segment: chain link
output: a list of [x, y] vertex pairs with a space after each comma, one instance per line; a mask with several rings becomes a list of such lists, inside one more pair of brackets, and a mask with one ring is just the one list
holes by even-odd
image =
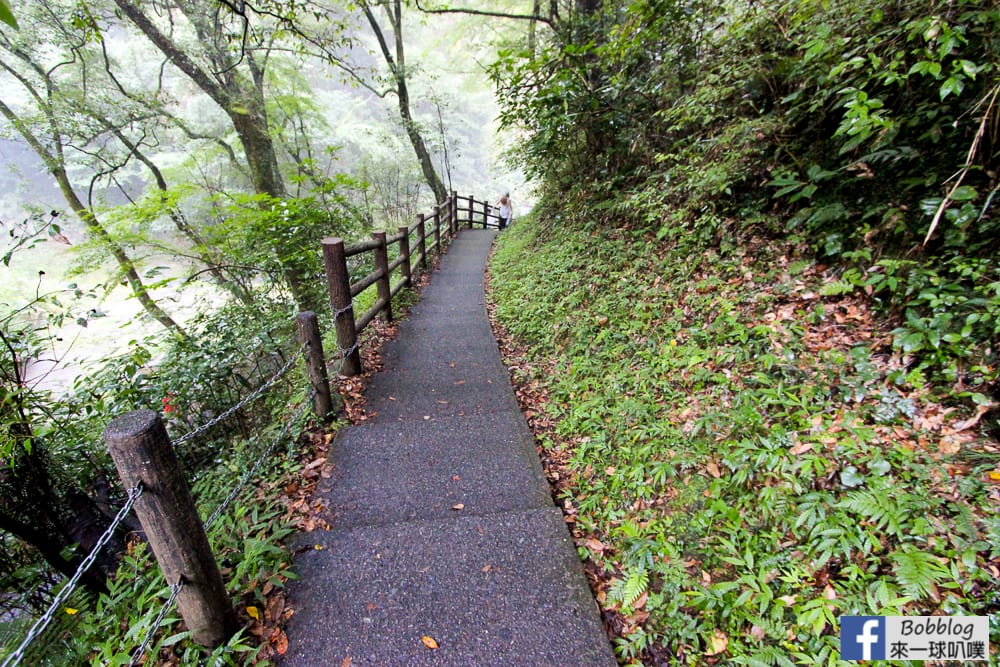
[[228, 507], [246, 485], [255, 475], [263, 463], [274, 451], [278, 443], [284, 439], [293, 424], [297, 423], [310, 404], [310, 401], [305, 401], [296, 414], [286, 422], [285, 426], [254, 464], [241, 478], [234, 488], [205, 522], [205, 530], [211, 527], [218, 518]]
[[343, 315], [353, 310], [353, 301], [345, 307], [341, 309], [334, 311], [332, 320], [336, 323], [339, 318]]
[[345, 350], [346, 349], [337, 347], [341, 355], [341, 361], [346, 359], [357, 351], [359, 350], [359, 342], [356, 341], [354, 345], [350, 348]]
[[183, 579], [170, 586], [171, 594], [161, 608], [151, 627], [147, 632], [142, 643], [135, 649], [130, 657], [129, 667], [135, 667], [146, 653], [157, 631], [164, 620], [168, 612], [172, 609], [173, 605], [184, 586]]
[[[312, 396], [310, 396], [295, 415], [287, 421], [284, 428], [261, 455], [254, 464], [242, 477], [227, 497], [204, 523], [206, 532], [222, 514], [255, 475], [265, 461], [274, 451], [278, 443], [284, 439], [293, 424], [297, 423], [309, 406]], [[146, 653], [166, 615], [172, 607], [184, 584], [182, 579], [175, 584], [171, 586], [171, 595], [164, 604], [145, 637], [142, 643], [132, 654], [129, 666], [134, 667]]]
[[59, 608], [74, 591], [82, 575], [89, 569], [125, 518], [143, 492], [142, 482], [127, 491], [128, 496], [126, 502], [116, 515], [111, 524], [98, 540], [89, 554], [81, 563], [74, 574], [56, 596], [47, 610], [32, 627], [25, 638], [15, 651], [4, 661], [2, 667], [14, 667], [20, 663], [28, 646], [41, 635], [52, 621]]
[[276, 374], [252, 393], [238, 403], [208, 422], [173, 441], [175, 446], [193, 439], [217, 425], [258, 398], [287, 373], [303, 354], [306, 346], [304, 343], [298, 350]]

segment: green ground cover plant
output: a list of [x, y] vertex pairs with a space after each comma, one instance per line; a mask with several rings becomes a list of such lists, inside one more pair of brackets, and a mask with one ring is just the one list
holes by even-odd
[[[891, 321], [873, 289], [835, 290], [844, 273], [816, 261], [807, 245], [752, 241], [718, 247], [693, 240], [657, 244], [654, 234], [593, 224], [559, 225], [544, 216], [522, 220], [501, 237], [489, 270], [496, 320], [513, 342], [508, 359], [522, 393], [537, 396], [528, 413], [540, 438], [546, 460], [623, 664], [838, 665], [840, 614], [996, 614], [1000, 603], [999, 447], [984, 418], [988, 409], [960, 397], [953, 384], [932, 381], [899, 333], [904, 315]], [[990, 643], [1000, 640], [1000, 628], [993, 622]]]

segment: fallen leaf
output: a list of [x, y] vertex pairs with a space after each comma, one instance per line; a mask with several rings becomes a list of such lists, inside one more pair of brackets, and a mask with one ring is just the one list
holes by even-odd
[[709, 641], [710, 645], [709, 650], [705, 652], [707, 656], [714, 656], [722, 653], [727, 650], [729, 640], [727, 634], [718, 629], [715, 629]]
[[590, 550], [596, 553], [603, 553], [607, 547], [604, 543], [599, 540], [595, 538], [589, 538], [584, 541], [584, 546]]
[[351, 666], [353, 662], [352, 658], [349, 656], [343, 659], [340, 667], [351, 667]]
[[247, 615], [256, 620], [260, 620], [260, 614], [258, 608], [254, 606], [248, 606], [246, 609]]
[[750, 633], [751, 637], [752, 637], [758, 641], [762, 641], [766, 636], [766, 631], [762, 627], [754, 624], [751, 628]]
[[492, 568], [492, 564], [487, 564], [480, 570], [485, 573], [489, 572]]
[[438, 649], [439, 647], [438, 643], [431, 637], [426, 635], [421, 638], [421, 640], [426, 647], [430, 649]]
[[317, 545], [314, 545], [314, 550], [319, 551], [324, 550], [325, 548], [325, 546], [319, 544], [315, 544]]
[[809, 442], [799, 442], [789, 449], [789, 454], [797, 456], [809, 451], [813, 448], [813, 443]]
[[454, 505], [450, 508], [453, 510], [459, 511], [465, 508], [463, 503], [459, 503]]
[[722, 474], [718, 466], [714, 461], [710, 461], [706, 466], [707, 471], [712, 477], [717, 479], [721, 477]]
[[280, 628], [272, 637], [271, 641], [274, 643], [276, 651], [280, 655], [284, 655], [288, 649], [288, 640], [287, 636]]
[[961, 442], [955, 438], [950, 436], [945, 436], [940, 440], [939, 449], [940, 453], [948, 455], [957, 454], [961, 449]]
[[322, 465], [326, 462], [326, 457], [320, 457], [310, 463], [306, 466], [305, 466], [304, 470], [309, 470], [313, 469]]
[[833, 600], [837, 599], [836, 593], [833, 587], [829, 584], [827, 584], [823, 592], [823, 597], [828, 600]]
[[969, 419], [958, 422], [951, 427], [950, 432], [953, 433], [960, 432], [976, 426], [984, 415], [992, 409], [998, 406], [998, 404], [990, 402], [978, 406], [976, 414]]
[[67, 615], [74, 615], [78, 614], [79, 610], [75, 608], [69, 607], [67, 607], [63, 609]]

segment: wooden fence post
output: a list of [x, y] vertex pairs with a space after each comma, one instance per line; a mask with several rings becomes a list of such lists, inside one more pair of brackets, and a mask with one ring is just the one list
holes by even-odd
[[440, 256], [443, 250], [441, 246], [440, 227], [440, 206], [435, 205], [433, 215], [434, 234], [437, 251]]
[[133, 507], [168, 584], [184, 583], [177, 597], [178, 609], [193, 639], [200, 644], [213, 647], [220, 645], [234, 633], [237, 627], [236, 618], [189, 489], [159, 413], [146, 409], [131, 412], [112, 421], [103, 433], [105, 442], [125, 487], [133, 488], [142, 483], [143, 491]]
[[455, 235], [457, 235], [460, 228], [459, 226], [458, 213], [458, 192], [453, 190], [450, 197], [451, 213]]
[[421, 213], [417, 215], [417, 231], [418, 237], [417, 241], [418, 247], [418, 251], [420, 255], [420, 266], [422, 270], [426, 271], [428, 265], [426, 249], [426, 234], [425, 215]]
[[402, 261], [400, 267], [403, 278], [407, 287], [412, 287], [411, 259], [409, 238], [410, 228], [407, 226], [400, 226], [397, 231], [402, 235], [400, 242], [400, 254]]
[[298, 334], [299, 340], [306, 348], [305, 360], [310, 382], [314, 392], [313, 407], [316, 417], [325, 422], [331, 421], [334, 413], [344, 407], [338, 397], [336, 409], [330, 388], [318, 320], [316, 313], [308, 310], [297, 315]]
[[362, 371], [362, 365], [358, 345], [350, 286], [350, 282], [343, 240], [335, 237], [323, 238], [322, 244], [324, 263], [331, 303], [335, 316], [336, 339], [342, 358], [341, 374], [347, 376], [359, 375]]
[[470, 194], [467, 199], [468, 201], [468, 205], [467, 214], [468, 212], [467, 221], [468, 229], [473, 229], [474, 203], [474, 197]]
[[488, 227], [489, 204], [487, 200], [483, 200], [483, 227], [485, 231]]
[[391, 322], [393, 318], [391, 304], [391, 279], [389, 271], [389, 266], [387, 250], [386, 233], [385, 231], [372, 232], [372, 236], [379, 244], [373, 251], [375, 271], [381, 271], [383, 275], [376, 283], [379, 300], [384, 303], [382, 310], [383, 317], [385, 322]]
[[447, 214], [449, 222], [449, 236], [454, 237], [457, 235], [458, 229], [454, 213], [454, 202], [452, 194], [450, 193], [445, 203], [447, 210]]

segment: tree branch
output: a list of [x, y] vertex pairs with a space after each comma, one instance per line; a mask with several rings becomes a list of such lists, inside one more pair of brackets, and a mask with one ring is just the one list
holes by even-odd
[[522, 14], [484, 10], [452, 8], [426, 8], [421, 6], [419, 0], [415, 0], [415, 4], [418, 10], [424, 13], [431, 14], [462, 14], [519, 20], [537, 21], [545, 24], [554, 29], [555, 27], [555, 17], [550, 17], [539, 14]]

